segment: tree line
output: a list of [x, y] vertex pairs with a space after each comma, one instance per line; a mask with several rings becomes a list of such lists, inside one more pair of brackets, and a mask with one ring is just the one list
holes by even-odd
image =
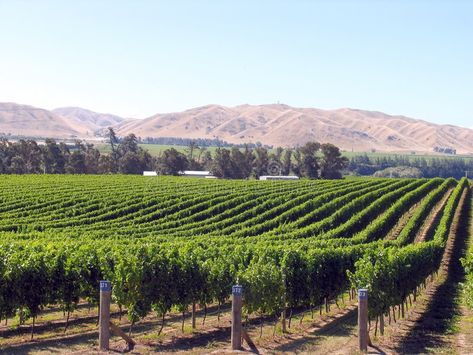
[[77, 140], [72, 146], [62, 142], [58, 143], [52, 139], [46, 139], [43, 145], [33, 140], [20, 140], [16, 142], [11, 142], [5, 139], [0, 139], [0, 174], [99, 174], [110, 173], [139, 174], [152, 166], [153, 160], [150, 154], [138, 146], [136, 136], [132, 134], [123, 139], [119, 145], [116, 139], [111, 140], [112, 154], [102, 154], [91, 144]]
[[236, 147], [243, 148], [248, 145], [250, 148], [261, 147], [272, 149], [274, 147], [270, 145], [264, 145], [260, 142], [252, 143], [230, 143], [224, 140], [217, 138], [192, 138], [170, 137], [145, 137], [143, 138], [139, 138], [139, 143], [150, 144], [168, 145], [179, 146], [188, 146], [192, 142], [196, 143], [198, 146], [213, 147]]
[[[374, 174], [379, 171], [398, 167], [415, 169], [415, 176], [408, 177], [423, 177], [427, 178], [438, 177], [446, 178], [451, 177], [459, 179], [465, 176], [466, 172], [473, 175], [473, 159], [464, 158], [442, 157], [432, 157], [427, 159], [424, 157], [413, 157], [398, 155], [375, 157], [370, 157], [367, 154], [355, 156], [350, 159], [347, 169], [354, 174], [366, 176]], [[420, 176], [418, 173], [420, 170]]]
[[292, 174], [313, 179], [319, 178], [332, 179], [342, 178], [341, 171], [347, 166], [348, 160], [342, 156], [338, 148], [331, 144], [320, 144], [316, 142], [310, 142], [299, 148], [291, 149], [278, 148], [271, 150], [265, 147], [247, 145], [243, 147], [219, 148], [212, 154], [205, 145], [199, 146], [197, 141], [190, 141], [184, 153], [172, 148], [164, 150], [156, 157], [151, 156], [148, 151], [138, 146], [139, 140], [133, 133], [123, 138], [118, 138], [112, 128], [108, 131], [108, 142], [112, 151], [108, 154], [103, 154], [92, 144], [77, 140], [74, 144], [70, 145], [47, 138], [42, 145], [33, 140], [21, 140], [12, 143], [5, 139], [0, 140], [0, 174], [104, 174], [108, 173], [139, 174], [146, 170], [154, 170], [163, 175], [176, 175], [185, 170], [210, 170], [216, 177], [234, 179], [257, 178], [262, 175], [287, 175]]
[[[110, 173], [139, 174], [146, 170], [153, 170], [163, 175], [177, 175], [184, 170], [208, 170], [217, 177], [235, 179], [257, 178], [262, 175], [295, 175], [314, 179], [318, 178], [333, 179], [342, 177], [342, 172], [347, 172], [355, 175], [370, 176], [378, 172], [382, 176], [402, 177], [407, 173], [407, 177], [453, 177], [458, 179], [464, 176], [467, 171], [473, 177], [473, 159], [445, 157], [411, 157], [400, 155], [370, 157], [366, 154], [354, 156], [349, 160], [343, 157], [336, 146], [326, 143], [310, 142], [301, 147], [293, 148], [271, 148], [259, 145], [241, 145], [229, 147], [219, 147], [211, 151], [206, 140], [187, 140], [187, 146], [183, 152], [173, 148], [164, 150], [157, 156], [151, 156], [147, 150], [139, 146], [140, 139], [133, 134], [122, 138], [117, 137], [113, 129], [109, 129], [107, 140], [111, 150], [110, 154], [103, 154], [92, 144], [77, 140], [72, 145], [50, 139], [41, 144], [31, 139], [21, 139], [15, 142], [11, 142], [4, 138], [0, 138], [0, 174], [106, 174]], [[390, 168], [402, 169], [402, 171], [395, 170], [391, 172]]]
[[195, 142], [191, 142], [184, 153], [180, 152], [173, 148], [165, 150], [157, 158], [157, 172], [163, 174], [178, 175], [180, 171], [189, 170], [207, 170], [217, 177], [221, 178], [238, 179], [257, 178], [264, 175], [287, 175], [294, 174], [298, 176], [313, 179], [321, 178], [328, 179], [337, 179], [342, 178], [342, 171], [348, 164], [348, 159], [342, 156], [339, 148], [329, 143], [321, 144], [317, 142], [308, 142], [304, 146], [292, 149], [285, 149], [280, 147], [270, 150], [262, 146], [254, 148], [247, 146], [241, 149], [236, 147], [228, 148], [217, 148], [213, 154], [205, 147], [199, 147]]

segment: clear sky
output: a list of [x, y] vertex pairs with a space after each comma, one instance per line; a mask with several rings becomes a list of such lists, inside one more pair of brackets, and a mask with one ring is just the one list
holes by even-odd
[[331, 109], [345, 107], [379, 110], [391, 114], [402, 114], [435, 122], [473, 127], [473, 1], [418, 1], [414, 0], [378, 1], [338, 1], [188, 0], [149, 1], [141, 0], [56, 0], [0, 0], [0, 102], [12, 101], [51, 109], [62, 106], [79, 106], [96, 111], [141, 118], [160, 112], [177, 111], [212, 103], [232, 106], [245, 103], [258, 104], [280, 102], [295, 106]]

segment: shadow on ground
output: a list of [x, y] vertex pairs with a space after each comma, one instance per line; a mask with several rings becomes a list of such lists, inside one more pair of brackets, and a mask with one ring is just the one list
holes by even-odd
[[[357, 308], [354, 308], [339, 318], [329, 322], [310, 333], [301, 337], [296, 338], [289, 342], [276, 347], [274, 350], [284, 352], [290, 352], [298, 350], [302, 347], [316, 345], [322, 337], [326, 336], [337, 337], [349, 337], [352, 333], [357, 324]], [[289, 335], [287, 338], [291, 339]]]
[[448, 272], [445, 281], [437, 289], [433, 295], [426, 311], [397, 347], [395, 352], [406, 354], [411, 354], [426, 353], [436, 348], [444, 347], [449, 345], [445, 340], [445, 335], [451, 333], [454, 329], [456, 319], [460, 314], [459, 299], [461, 290], [459, 285], [464, 279], [465, 275], [460, 260], [466, 253], [469, 236], [471, 201], [471, 193], [469, 193], [466, 200], [460, 216], [457, 237], [452, 252], [451, 261], [448, 267]]

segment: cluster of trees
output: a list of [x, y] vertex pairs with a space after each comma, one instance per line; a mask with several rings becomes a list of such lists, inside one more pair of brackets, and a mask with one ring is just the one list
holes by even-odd
[[417, 168], [416, 168], [400, 166], [398, 167], [387, 168], [383, 170], [380, 170], [374, 173], [373, 176], [378, 177], [382, 177], [387, 178], [385, 177], [394, 178], [421, 178], [423, 175], [421, 171]]
[[46, 139], [43, 145], [33, 140], [20, 140], [16, 142], [10, 142], [4, 139], [0, 140], [0, 174], [37, 174], [41, 173], [52, 174], [89, 174], [110, 173], [141, 174], [143, 170], [150, 169], [153, 163], [153, 159], [149, 153], [138, 146], [136, 136], [132, 134], [122, 139], [120, 145], [112, 130], [110, 143], [112, 148], [111, 154], [102, 154], [91, 144], [77, 141], [72, 145], [68, 145], [62, 142], [58, 143], [52, 139]]
[[456, 149], [449, 147], [443, 147], [435, 146], [433, 150], [436, 152], [446, 154], [456, 155]]
[[157, 171], [161, 174], [171, 174], [175, 175], [184, 170], [208, 170], [214, 175], [221, 178], [243, 179], [265, 175], [287, 175], [291, 174], [312, 179], [322, 178], [327, 179], [337, 179], [343, 177], [341, 172], [348, 164], [348, 159], [341, 156], [339, 148], [329, 143], [323, 144], [315, 142], [308, 142], [304, 146], [293, 149], [284, 149], [279, 147], [271, 151], [264, 147], [251, 148], [246, 145], [242, 150], [236, 147], [228, 148], [217, 148], [213, 155], [204, 147], [199, 147], [195, 142], [191, 142], [184, 154], [172, 148], [164, 151], [157, 159]]
[[254, 143], [238, 144], [230, 143], [226, 141], [222, 140], [218, 138], [200, 138], [194, 139], [190, 138], [170, 137], [145, 137], [140, 139], [140, 143], [149, 144], [171, 145], [180, 146], [189, 146], [191, 143], [196, 144], [201, 147], [236, 147], [243, 148], [247, 146], [251, 148], [262, 147], [272, 149], [274, 146], [264, 145], [259, 142]]
[[413, 157], [398, 155], [389, 156], [371, 157], [366, 154], [352, 157], [348, 165], [348, 170], [354, 174], [366, 176], [375, 174], [378, 171], [396, 167], [411, 168], [415, 168], [421, 172], [421, 176], [426, 178], [439, 177], [445, 178], [452, 177], [457, 179], [464, 178], [466, 171], [473, 172], [473, 159], [446, 157], [445, 158], [439, 157], [426, 158], [424, 157]]
[[348, 160], [342, 156], [338, 148], [331, 144], [308, 143], [302, 147], [293, 149], [278, 148], [272, 151], [265, 147], [247, 145], [242, 148], [235, 147], [227, 148], [219, 148], [212, 154], [205, 145], [199, 146], [197, 141], [190, 141], [184, 153], [172, 148], [164, 150], [159, 156], [153, 157], [144, 149], [138, 145], [139, 140], [133, 133], [121, 139], [116, 136], [114, 130], [109, 128], [108, 139], [111, 150], [110, 154], [101, 154], [92, 144], [82, 142], [78, 140], [72, 145], [46, 138], [44, 144], [39, 144], [33, 140], [20, 140], [16, 142], [10, 142], [6, 139], [0, 140], [0, 174], [36, 174], [40, 173], [55, 174], [94, 174], [107, 173], [140, 174], [145, 170], [154, 170], [163, 175], [177, 175], [184, 170], [210, 170], [216, 177], [242, 179], [264, 175], [287, 175], [292, 174], [313, 179], [319, 178], [332, 179], [342, 178], [341, 170], [347, 166]]

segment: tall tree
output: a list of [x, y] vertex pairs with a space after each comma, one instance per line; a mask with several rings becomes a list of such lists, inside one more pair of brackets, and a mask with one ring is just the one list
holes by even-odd
[[[186, 155], [189, 162], [189, 169], [194, 170], [201, 170], [203, 167], [201, 163], [200, 162], [200, 157], [202, 152], [199, 147], [196, 140], [191, 140], [188, 145], [185, 151], [186, 151]], [[196, 151], [201, 151], [196, 159], [195, 154]]]
[[123, 174], [139, 174], [144, 170], [142, 164], [139, 154], [131, 151], [127, 151], [123, 156], [122, 155], [119, 161], [119, 172]]
[[95, 174], [99, 173], [99, 164], [101, 156], [100, 152], [92, 145], [92, 144], [89, 143], [85, 144], [85, 149], [84, 153], [85, 157], [86, 173], [89, 174]]
[[302, 162], [301, 171], [302, 175], [311, 179], [317, 179], [319, 174], [319, 167], [318, 163], [317, 154], [320, 148], [320, 144], [316, 142], [307, 142], [300, 150], [302, 154]]
[[65, 159], [63, 153], [60, 148], [53, 139], [45, 139], [45, 145], [42, 147], [43, 153], [44, 172], [52, 174], [61, 174], [65, 172]]
[[232, 178], [234, 171], [234, 167], [232, 163], [230, 151], [224, 148], [217, 148], [214, 156], [210, 172], [217, 177], [222, 178]]
[[187, 157], [185, 155], [173, 148], [164, 151], [157, 161], [157, 169], [160, 174], [167, 175], [178, 175], [182, 171], [186, 170], [189, 164]]
[[10, 160], [10, 142], [4, 138], [0, 138], [0, 174], [5, 174], [9, 172]]
[[266, 149], [262, 147], [258, 147], [254, 150], [255, 153], [255, 157], [253, 165], [253, 175], [257, 178], [258, 178], [263, 175], [267, 175], [268, 173], [268, 169], [269, 157], [267, 149]]
[[341, 171], [347, 167], [349, 162], [347, 158], [342, 156], [339, 148], [334, 145], [329, 143], [321, 144], [321, 151], [323, 155], [322, 159], [320, 163], [321, 171], [321, 177], [325, 179], [341, 179], [342, 175]]
[[123, 138], [120, 145], [119, 150], [119, 156], [123, 155], [129, 152], [133, 153], [137, 153], [139, 152], [138, 139], [135, 134], [131, 133]]
[[111, 172], [117, 172], [118, 170], [118, 165], [119, 153], [118, 149], [119, 141], [113, 128], [109, 126], [108, 131], [108, 141], [110, 145], [111, 149], [112, 167], [113, 171]]
[[206, 152], [205, 150], [200, 160], [202, 167], [203, 168], [207, 170], [211, 170], [213, 162], [213, 160], [211, 152], [207, 150]]
[[283, 175], [289, 175], [291, 171], [292, 161], [292, 153], [293, 153], [291, 149], [286, 149], [283, 156], [281, 164], [282, 164], [282, 169], [281, 171]]
[[232, 178], [243, 179], [248, 178], [251, 174], [252, 167], [245, 154], [241, 152], [239, 148], [233, 146], [230, 156], [232, 168]]
[[65, 169], [66, 173], [73, 174], [85, 174], [87, 170], [86, 167], [85, 160], [85, 156], [83, 152], [78, 150], [74, 150], [70, 155]]
[[187, 158], [189, 161], [190, 162], [194, 159], [194, 155], [195, 151], [199, 149], [199, 147], [197, 144], [196, 140], [190, 140], [186, 148]]
[[302, 176], [302, 155], [301, 150], [299, 147], [295, 149], [293, 153], [293, 157], [292, 170], [296, 176]]

